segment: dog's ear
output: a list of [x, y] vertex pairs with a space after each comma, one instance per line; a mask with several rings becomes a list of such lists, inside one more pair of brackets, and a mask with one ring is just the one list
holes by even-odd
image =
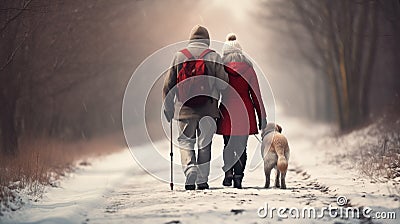
[[277, 131], [280, 133], [282, 133], [282, 127], [280, 125], [276, 124]]

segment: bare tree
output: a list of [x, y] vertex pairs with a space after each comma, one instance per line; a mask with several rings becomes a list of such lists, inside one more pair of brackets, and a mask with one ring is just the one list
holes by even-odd
[[272, 4], [274, 8], [279, 8], [275, 13], [276, 18], [301, 26], [309, 34], [314, 50], [304, 49], [304, 46], [299, 46], [301, 52], [311, 65], [322, 73], [327, 75], [335, 104], [336, 112], [339, 125], [342, 130], [350, 129], [364, 122], [369, 114], [369, 98], [372, 72], [375, 64], [375, 59], [379, 35], [378, 30], [379, 12], [377, 5], [378, 1], [368, 1], [338, 0], [334, 1], [326, 0], [318, 0], [300, 1], [293, 0], [282, 2], [276, 2]]
[[21, 89], [20, 90], [21, 73], [16, 72], [16, 66], [15, 59], [21, 50], [29, 36], [29, 28], [24, 27], [23, 20], [23, 15], [28, 9], [32, 1], [18, 0], [20, 1], [4, 0], [0, 12], [1, 21], [0, 28], [1, 40], [0, 67], [0, 90], [1, 119], [0, 123], [1, 131], [1, 140], [3, 151], [8, 154], [14, 154], [16, 151], [18, 142], [18, 138], [15, 125], [15, 119], [17, 103]]
[[[22, 136], [30, 138], [43, 137], [60, 138], [64, 140], [74, 140], [78, 138], [86, 138], [109, 131], [120, 130], [119, 118], [121, 109], [122, 96], [126, 82], [131, 74], [130, 60], [124, 60], [136, 52], [115, 41], [115, 34], [125, 35], [125, 32], [112, 32], [119, 27], [110, 26], [113, 22], [123, 23], [124, 16], [129, 15], [133, 2], [129, 1], [112, 2], [105, 0], [90, 0], [83, 2], [65, 2], [48, 0], [1, 0], [0, 9], [0, 75], [0, 148], [5, 154], [14, 155], [18, 150], [18, 143]], [[109, 51], [115, 46], [128, 49], [123, 53], [119, 50]]]

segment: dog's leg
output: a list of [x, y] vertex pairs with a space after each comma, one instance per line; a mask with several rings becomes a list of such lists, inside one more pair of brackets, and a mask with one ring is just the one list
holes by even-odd
[[286, 189], [285, 176], [286, 178], [286, 172], [281, 172], [281, 189]]
[[272, 168], [271, 168], [267, 166], [265, 166], [264, 170], [266, 179], [265, 186], [263, 187], [268, 188], [269, 188], [270, 184], [270, 176]]
[[275, 187], [279, 188], [280, 186], [280, 179], [279, 181], [280, 176], [280, 172], [277, 168], [276, 170], [276, 174], [275, 183]]

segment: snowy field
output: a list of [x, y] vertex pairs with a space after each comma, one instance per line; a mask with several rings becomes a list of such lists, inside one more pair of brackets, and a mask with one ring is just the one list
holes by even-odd
[[[327, 126], [310, 124], [287, 118], [284, 122], [279, 122], [283, 128], [283, 133], [287, 136], [291, 150], [287, 180], [288, 189], [284, 190], [273, 188], [263, 189], [265, 179], [262, 165], [251, 171], [246, 172], [243, 184], [244, 190], [222, 187], [222, 176], [209, 182], [211, 189], [203, 191], [184, 191], [182, 185], [177, 185], [174, 191], [170, 191], [168, 183], [158, 180], [143, 170], [134, 160], [128, 149], [108, 156], [90, 160], [91, 165], [80, 169], [70, 177], [63, 180], [58, 188], [49, 187], [43, 198], [36, 202], [30, 201], [20, 210], [6, 214], [0, 218], [0, 223], [161, 223], [180, 223], [184, 224], [197, 223], [274, 223], [278, 221], [282, 223], [399, 223], [397, 219], [333, 218], [326, 211], [324, 217], [315, 219], [303, 218], [286, 218], [278, 216], [277, 211], [269, 212], [266, 218], [262, 218], [265, 209], [261, 210], [268, 203], [268, 209], [281, 207], [301, 209], [305, 207], [314, 207], [319, 215], [322, 208], [331, 206], [338, 207], [337, 196], [347, 197], [347, 206], [357, 208], [369, 206], [373, 211], [370, 216], [392, 212], [400, 219], [399, 202], [392, 182], [382, 183], [373, 183], [367, 178], [362, 177], [356, 170], [351, 170], [329, 164], [334, 153], [343, 153], [332, 145], [322, 145], [319, 139], [331, 131]], [[222, 146], [221, 136], [215, 136], [213, 156], [217, 156]], [[155, 175], [168, 177], [169, 167], [160, 167]], [[249, 140], [249, 148], [257, 148], [258, 141], [253, 136]], [[212, 172], [220, 172], [220, 162], [216, 161], [212, 167]], [[134, 148], [140, 151], [152, 150], [150, 145]], [[183, 178], [182, 170], [175, 170], [176, 179]], [[157, 142], [159, 146], [169, 147], [168, 142]], [[179, 153], [175, 150], [175, 161], [179, 161]]]

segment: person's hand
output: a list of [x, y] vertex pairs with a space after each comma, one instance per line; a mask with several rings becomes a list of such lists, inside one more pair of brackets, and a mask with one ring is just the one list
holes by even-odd
[[267, 119], [266, 118], [262, 118], [260, 121], [258, 127], [259, 125], [259, 130], [261, 130], [265, 129], [267, 123]]
[[174, 115], [174, 113], [175, 112], [171, 111], [164, 110], [164, 114], [168, 122], [170, 123]]

